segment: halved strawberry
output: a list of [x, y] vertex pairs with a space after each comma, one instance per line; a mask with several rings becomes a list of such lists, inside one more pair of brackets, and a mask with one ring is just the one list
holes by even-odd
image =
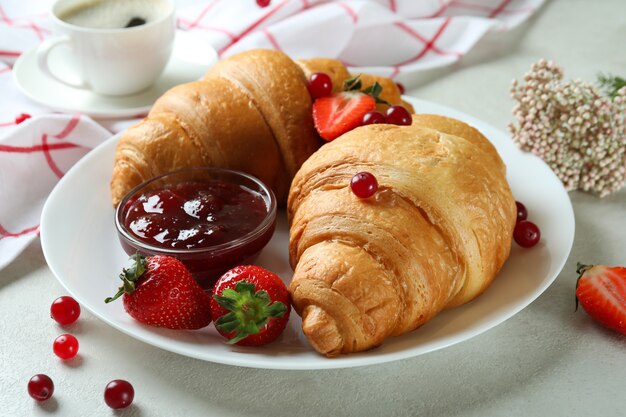
[[626, 335], [626, 267], [612, 267], [601, 265], [586, 265], [578, 264], [577, 271], [579, 275], [576, 291], [576, 300], [591, 317], [606, 327]]
[[357, 91], [347, 91], [316, 99], [313, 105], [313, 117], [315, 126], [321, 137], [327, 141], [331, 141], [343, 134], [359, 126], [365, 114], [375, 109], [376, 101], [374, 97]]

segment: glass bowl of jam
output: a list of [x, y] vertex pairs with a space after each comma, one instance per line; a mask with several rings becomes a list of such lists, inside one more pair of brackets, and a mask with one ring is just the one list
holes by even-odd
[[124, 251], [130, 255], [137, 253], [147, 256], [160, 254], [174, 257], [182, 261], [203, 288], [210, 288], [223, 273], [235, 266], [252, 262], [271, 238], [275, 229], [277, 204], [273, 192], [257, 178], [242, 172], [220, 168], [207, 167], [186, 169], [159, 176], [135, 187], [122, 200], [116, 209], [115, 220], [119, 238]]

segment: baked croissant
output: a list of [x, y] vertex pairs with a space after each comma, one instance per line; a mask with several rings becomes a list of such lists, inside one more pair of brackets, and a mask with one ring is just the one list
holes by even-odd
[[[290, 289], [295, 309], [302, 318], [302, 329], [312, 346], [320, 353], [329, 356], [367, 350], [380, 345], [387, 337], [405, 334], [421, 326], [443, 309], [466, 303], [482, 293], [492, 281], [509, 255], [513, 229], [516, 221], [515, 202], [505, 176], [505, 167], [496, 150], [480, 132], [460, 121], [433, 115], [415, 115], [411, 126], [373, 125], [356, 128], [321, 148], [304, 163], [292, 182], [288, 203], [290, 226], [290, 261], [295, 270]], [[360, 171], [370, 172], [376, 177], [379, 185], [377, 193], [368, 199], [360, 199], [351, 192], [349, 184], [352, 177]]]
[[[116, 206], [126, 193], [142, 182], [168, 172], [187, 167], [216, 166], [245, 171], [255, 176], [272, 188], [280, 204], [284, 203], [293, 177], [301, 165], [322, 143], [313, 126], [310, 95], [306, 86], [310, 69], [332, 73], [338, 89], [350, 75], [341, 62], [331, 59], [309, 59], [298, 64], [281, 52], [269, 50], [252, 50], [235, 55], [216, 64], [202, 80], [174, 87], [157, 100], [146, 118], [123, 134], [116, 148], [115, 161], [110, 185], [113, 205]], [[370, 75], [364, 87], [377, 81], [388, 84], [383, 94], [393, 104], [401, 104], [400, 93], [394, 82]]]

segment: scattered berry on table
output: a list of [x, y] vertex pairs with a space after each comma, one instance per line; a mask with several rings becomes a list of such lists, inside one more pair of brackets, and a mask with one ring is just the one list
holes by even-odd
[[73, 335], [69, 334], [62, 334], [56, 338], [53, 344], [53, 351], [55, 355], [64, 360], [73, 359], [77, 355], [79, 348], [79, 343], [77, 339]]
[[44, 374], [36, 374], [29, 380], [27, 388], [29, 395], [34, 399], [38, 401], [44, 401], [48, 399], [53, 395], [54, 389], [54, 384], [51, 378]]
[[68, 325], [74, 323], [79, 318], [81, 311], [80, 306], [76, 300], [69, 296], [61, 296], [54, 300], [50, 308], [50, 312], [51, 318], [61, 325]]
[[128, 407], [133, 402], [134, 396], [134, 387], [126, 380], [117, 379], [110, 382], [106, 385], [104, 392], [104, 398], [107, 405], [113, 409], [120, 409]]

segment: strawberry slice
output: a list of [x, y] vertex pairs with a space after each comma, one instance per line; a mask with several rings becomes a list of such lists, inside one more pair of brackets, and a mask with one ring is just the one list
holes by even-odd
[[579, 264], [577, 270], [579, 274], [576, 291], [576, 300], [592, 318], [608, 328], [626, 335], [626, 267], [612, 267], [601, 265], [583, 265]]
[[327, 141], [331, 141], [343, 134], [359, 126], [365, 114], [375, 109], [376, 101], [374, 97], [357, 91], [347, 91], [320, 98], [315, 101], [313, 105], [313, 117], [315, 126], [321, 137]]

